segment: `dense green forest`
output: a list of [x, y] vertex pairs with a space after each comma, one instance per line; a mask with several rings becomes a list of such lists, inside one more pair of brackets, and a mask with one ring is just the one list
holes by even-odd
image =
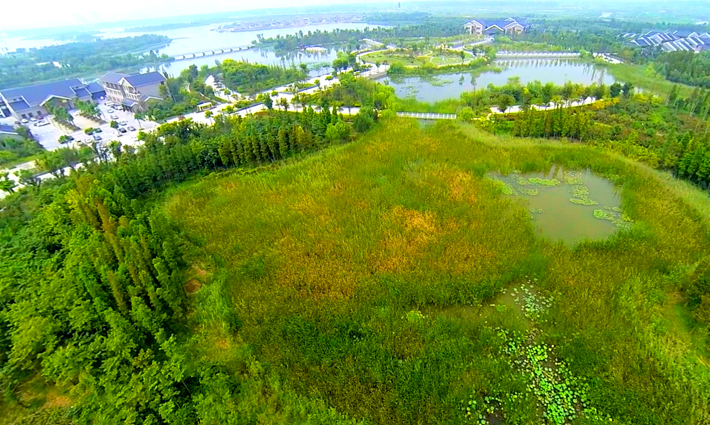
[[[169, 37], [154, 35], [143, 35], [135, 37], [101, 39], [97, 38], [91, 41], [75, 42], [36, 49], [0, 56], [0, 89], [21, 86], [33, 83], [73, 76], [80, 76], [92, 73], [102, 73], [112, 70], [121, 70], [133, 68], [142, 65], [171, 61], [166, 55], [157, 56], [155, 50], [170, 43]], [[56, 67], [52, 62], [56, 62], [60, 65]]]
[[698, 54], [694, 52], [668, 52], [660, 55], [655, 59], [656, 67], [659, 73], [671, 81], [689, 85], [710, 88], [710, 52], [702, 52]]

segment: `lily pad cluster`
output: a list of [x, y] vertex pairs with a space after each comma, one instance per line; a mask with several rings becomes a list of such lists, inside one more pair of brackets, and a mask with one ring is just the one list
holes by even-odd
[[528, 281], [528, 285], [523, 284], [519, 287], [513, 288], [511, 294], [514, 298], [515, 302], [520, 304], [523, 312], [526, 318], [531, 321], [540, 323], [544, 322], [544, 315], [551, 306], [553, 300], [552, 296], [544, 296], [536, 292], [532, 284], [537, 282], [537, 278], [531, 281]]
[[592, 205], [597, 205], [599, 203], [589, 198], [590, 193], [588, 187], [583, 185], [579, 185], [575, 184], [575, 185], [570, 186], [570, 191], [572, 195], [570, 202], [574, 203], [574, 204], [591, 206]]
[[549, 345], [544, 342], [535, 342], [540, 331], [530, 330], [527, 335], [517, 332], [513, 332], [499, 329], [499, 334], [506, 342], [502, 347], [501, 352], [510, 359], [515, 369], [521, 373], [526, 383], [526, 391], [534, 395], [548, 423], [563, 425], [570, 422], [579, 417], [593, 418], [609, 421], [609, 417], [603, 418], [592, 405], [588, 393], [588, 384], [584, 379], [577, 376], [571, 371], [566, 363], [555, 355], [554, 345]]
[[518, 177], [517, 183], [522, 186], [535, 186], [533, 185], [542, 186], [549, 186], [547, 187], [557, 186], [561, 184], [560, 180], [554, 179], [550, 179], [536, 178], [534, 177], [530, 178]]
[[525, 392], [480, 396], [472, 396], [464, 406], [465, 418], [475, 423], [482, 425], [497, 423], [506, 418], [506, 407], [514, 406], [516, 401], [534, 402], [544, 418], [544, 423], [559, 425], [567, 424], [583, 418], [597, 422], [613, 422], [611, 417], [598, 411], [593, 405], [588, 393], [589, 385], [585, 379], [573, 373], [568, 364], [557, 354], [555, 345], [548, 343], [540, 326], [546, 322], [546, 315], [554, 300], [553, 295], [546, 295], [536, 287], [538, 282], [534, 279], [526, 279], [525, 283], [510, 290], [515, 302], [532, 325], [526, 332], [497, 328], [493, 329], [500, 339], [499, 354], [508, 361], [525, 386]]

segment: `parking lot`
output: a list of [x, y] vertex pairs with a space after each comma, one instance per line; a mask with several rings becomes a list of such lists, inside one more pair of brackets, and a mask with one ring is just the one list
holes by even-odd
[[[38, 126], [33, 122], [22, 124], [30, 129], [36, 140], [47, 150], [53, 150], [63, 147], [78, 147], [81, 142], [87, 143], [93, 141], [93, 136], [86, 134], [84, 130], [89, 127], [101, 129], [96, 134], [96, 140], [104, 144], [114, 140], [118, 141], [125, 145], [138, 145], [137, 135], [140, 130], [150, 130], [156, 127], [157, 123], [150, 121], [136, 120], [133, 113], [109, 107], [105, 101], [101, 101], [98, 105], [104, 123], [99, 125], [94, 121], [85, 118], [79, 115], [77, 111], [69, 111], [75, 117], [74, 122], [80, 129], [76, 131], [67, 131], [66, 128], [55, 125], [51, 119], [46, 119], [49, 125]], [[75, 139], [69, 143], [61, 144], [58, 139], [63, 135], [71, 136]], [[119, 128], [123, 128], [125, 132], [110, 127], [110, 121], [116, 121], [120, 123]], [[14, 119], [8, 119], [8, 124], [14, 123]]]

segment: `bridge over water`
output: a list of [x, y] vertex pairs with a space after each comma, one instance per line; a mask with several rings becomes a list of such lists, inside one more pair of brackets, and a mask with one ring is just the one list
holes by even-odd
[[195, 58], [200, 57], [211, 56], [246, 50], [252, 49], [255, 45], [249, 45], [235, 46], [196, 52], [187, 53], [176, 55], [172, 58], [176, 61]]
[[420, 119], [431, 120], [455, 120], [457, 116], [454, 114], [447, 114], [425, 113], [401, 112], [398, 112], [397, 115], [399, 117]]

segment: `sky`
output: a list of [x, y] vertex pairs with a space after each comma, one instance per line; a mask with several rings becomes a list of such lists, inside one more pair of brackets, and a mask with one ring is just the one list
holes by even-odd
[[3, 5], [1, 12], [0, 33], [6, 30], [83, 25], [89, 23], [110, 22], [128, 20], [198, 14], [244, 10], [301, 6], [345, 4], [350, 3], [382, 3], [381, 0], [263, 0], [256, 1], [240, 0], [131, 0], [109, 1], [83, 0], [33, 0], [31, 6], [23, 2], [7, 0], [8, 5]]

